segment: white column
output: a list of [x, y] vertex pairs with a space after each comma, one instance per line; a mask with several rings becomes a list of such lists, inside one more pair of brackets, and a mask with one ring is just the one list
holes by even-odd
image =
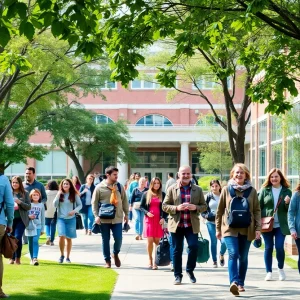
[[118, 178], [118, 182], [119, 182], [123, 185], [128, 178], [128, 163], [119, 163], [118, 161], [117, 165], [118, 171], [119, 169]]
[[189, 142], [180, 142], [181, 146], [180, 164], [180, 166], [188, 166], [190, 165], [189, 160]]

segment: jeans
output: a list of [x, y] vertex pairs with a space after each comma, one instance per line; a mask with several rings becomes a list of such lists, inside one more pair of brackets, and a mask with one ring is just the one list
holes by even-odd
[[16, 251], [13, 255], [12, 259], [14, 260], [21, 257], [22, 247], [22, 237], [25, 230], [25, 226], [21, 218], [15, 218], [13, 221], [13, 225], [12, 230], [13, 228], [12, 235], [14, 235], [18, 240], [18, 247]]
[[84, 228], [87, 230], [91, 230], [92, 228], [92, 226], [94, 222], [94, 216], [92, 211], [92, 207], [93, 206], [89, 205], [85, 207], [87, 212], [81, 214], [83, 219]]
[[[214, 262], [217, 262], [217, 241], [218, 241], [216, 237], [216, 227], [215, 223], [209, 222], [206, 223], [208, 229], [209, 237], [210, 235], [211, 247], [211, 252], [212, 258]], [[224, 255], [226, 251], [227, 248], [223, 238], [220, 240], [221, 244], [220, 255]]]
[[247, 240], [247, 236], [238, 234], [238, 237], [229, 236], [224, 238], [228, 251], [229, 258], [228, 260], [228, 264], [229, 276], [230, 284], [235, 282], [239, 285], [244, 286], [244, 283], [247, 271], [248, 265], [248, 255], [251, 242]]
[[276, 256], [278, 263], [278, 268], [283, 270], [285, 257], [284, 247], [285, 235], [283, 235], [279, 227], [278, 228], [274, 228], [271, 232], [262, 233], [263, 238], [265, 243], [264, 260], [265, 260], [266, 272], [272, 272], [272, 266], [274, 242], [274, 238], [275, 238], [275, 242]]
[[198, 249], [198, 234], [193, 233], [192, 227], [182, 228], [178, 227], [175, 233], [171, 233], [171, 237], [173, 246], [173, 255], [174, 277], [182, 277], [182, 260], [183, 244], [184, 239], [185, 237], [188, 245], [188, 258], [186, 268], [186, 272], [193, 272], [196, 266], [197, 255]]
[[298, 251], [298, 269], [300, 275], [300, 238], [298, 237], [295, 241]]
[[172, 236], [169, 232], [169, 234], [167, 234], [168, 241], [170, 246], [170, 262], [173, 263], [173, 256], [174, 248], [172, 240]]
[[113, 236], [114, 240], [113, 253], [117, 255], [120, 251], [122, 243], [122, 223], [113, 224], [101, 223], [102, 237], [102, 245], [103, 253], [105, 261], [109, 261], [111, 260], [110, 253], [110, 231], [112, 231]]
[[28, 238], [29, 250], [31, 259], [38, 258], [39, 246], [39, 239], [41, 231], [41, 229], [37, 229], [37, 235], [33, 236], [29, 236]]
[[142, 235], [143, 231], [144, 212], [140, 211], [142, 210], [137, 210], [133, 208], [132, 210], [133, 216], [135, 220], [135, 233], [138, 235]]
[[53, 218], [45, 218], [45, 229], [47, 238], [50, 238], [50, 241], [53, 242], [55, 238], [56, 228], [56, 220], [55, 222]]

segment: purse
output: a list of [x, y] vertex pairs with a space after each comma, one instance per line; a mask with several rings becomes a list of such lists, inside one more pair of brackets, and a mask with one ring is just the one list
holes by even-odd
[[9, 233], [5, 233], [2, 239], [1, 244], [1, 252], [5, 258], [9, 258], [10, 259], [12, 258], [15, 251], [17, 250], [18, 246], [18, 239], [11, 234]]
[[261, 218], [261, 231], [262, 233], [269, 232], [273, 230], [274, 221], [274, 217], [282, 200], [282, 197], [280, 197], [277, 204], [273, 214], [273, 216], [269, 217], [265, 217]]
[[100, 219], [114, 219], [115, 217], [116, 211], [116, 207], [114, 205], [110, 204], [101, 204], [100, 208], [99, 209], [99, 214]]
[[156, 249], [155, 262], [156, 265], [159, 266], [168, 266], [170, 263], [170, 246], [166, 233], [164, 233], [164, 235], [160, 240], [159, 244]]
[[134, 202], [133, 204], [133, 208], [137, 210], [140, 210], [141, 203], [139, 202]]
[[209, 260], [210, 256], [209, 245], [209, 241], [206, 239], [204, 239], [200, 231], [198, 238], [198, 244], [197, 261], [199, 263], [205, 263]]
[[76, 230], [80, 230], [84, 229], [84, 228], [81, 216], [80, 214], [75, 214], [76, 220]]

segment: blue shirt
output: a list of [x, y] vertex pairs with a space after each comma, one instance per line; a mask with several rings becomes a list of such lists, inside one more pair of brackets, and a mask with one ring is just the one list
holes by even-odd
[[0, 201], [1, 205], [4, 201], [4, 206], [2, 210], [1, 209], [0, 220], [0, 224], [5, 226], [12, 227], [14, 216], [14, 201], [11, 186], [9, 181], [7, 177], [1, 174], [0, 179]]
[[42, 183], [35, 180], [34, 180], [32, 184], [31, 184], [27, 182], [23, 182], [24, 189], [30, 193], [32, 189], [37, 189], [41, 192], [41, 196], [42, 196], [41, 202], [44, 203], [47, 201], [47, 197], [44, 185]]

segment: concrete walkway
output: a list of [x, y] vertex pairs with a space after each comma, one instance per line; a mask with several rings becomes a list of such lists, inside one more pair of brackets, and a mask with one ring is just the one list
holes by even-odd
[[[148, 261], [146, 251], [146, 241], [135, 241], [133, 230], [124, 234], [122, 250], [121, 249], [120, 257], [122, 264], [121, 268], [112, 267], [117, 271], [119, 275], [111, 300], [131, 300], [150, 299], [195, 299], [199, 300], [212, 299], [234, 299], [229, 290], [227, 266], [213, 269], [211, 260], [206, 264], [198, 264], [195, 273], [197, 280], [197, 284], [191, 284], [185, 274], [183, 278], [182, 285], [176, 286], [173, 285], [173, 274], [168, 267], [162, 267], [157, 270], [147, 270]], [[276, 265], [274, 260], [273, 281], [268, 282], [264, 281], [265, 273], [263, 257], [263, 251], [255, 248], [252, 245], [249, 256], [249, 266], [245, 284], [246, 292], [241, 294], [242, 298], [265, 299], [300, 299], [300, 277], [297, 270], [293, 270], [287, 266], [285, 268], [287, 279], [286, 281], [277, 281], [278, 275]], [[104, 266], [101, 248], [101, 235], [85, 236], [82, 231], [77, 231], [79, 237], [74, 240], [73, 248], [70, 259], [75, 263]], [[42, 246], [40, 249], [39, 259], [56, 261], [60, 256], [57, 244], [56, 246]], [[207, 237], [206, 226], [201, 224], [204, 236]], [[186, 254], [184, 249], [184, 266], [186, 259]]]

